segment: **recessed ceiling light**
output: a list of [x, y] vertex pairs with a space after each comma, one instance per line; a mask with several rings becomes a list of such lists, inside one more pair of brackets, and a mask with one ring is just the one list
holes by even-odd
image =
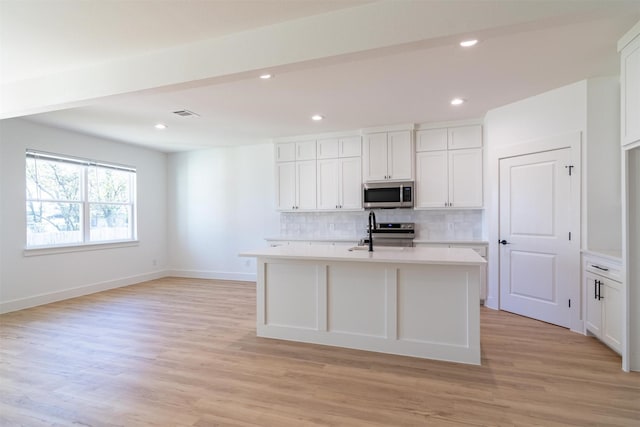
[[155, 126], [156, 129], [163, 130], [167, 128], [167, 126], [166, 125], [161, 123], [157, 123]]
[[464, 99], [460, 98], [455, 98], [450, 101], [451, 105], [460, 105], [464, 103], [465, 101]]
[[477, 44], [479, 40], [475, 39], [469, 39], [471, 40], [467, 40], [460, 42], [460, 46], [465, 47], [471, 47]]
[[266, 80], [272, 78], [272, 74], [265, 73], [267, 74], [263, 74], [259, 76], [260, 78], [261, 79]]
[[324, 116], [317, 114], [311, 117], [312, 120], [316, 121], [320, 121], [324, 119]]

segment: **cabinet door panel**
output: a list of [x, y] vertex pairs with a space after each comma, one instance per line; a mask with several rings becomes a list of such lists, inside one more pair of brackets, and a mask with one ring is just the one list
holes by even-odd
[[449, 160], [449, 200], [450, 206], [455, 208], [470, 207], [482, 207], [483, 194], [482, 181], [482, 149], [469, 149], [467, 150], [453, 150], [448, 152]]
[[392, 132], [388, 133], [388, 152], [387, 169], [388, 175], [394, 180], [409, 180], [413, 178], [412, 167], [412, 152], [411, 135], [409, 131], [401, 131], [399, 132]]
[[623, 298], [620, 285], [610, 280], [604, 279], [601, 288], [604, 298], [602, 301], [603, 305], [603, 318], [602, 338], [604, 342], [619, 353], [622, 351], [622, 328]]
[[311, 210], [316, 208], [316, 160], [296, 162], [296, 170], [297, 178], [296, 176], [298, 209]]
[[316, 159], [316, 144], [315, 140], [313, 141], [306, 141], [296, 142], [296, 160], [307, 160]]
[[423, 130], [416, 132], [416, 152], [427, 151], [432, 151], [447, 150], [448, 131], [446, 127], [441, 129], [435, 129]]
[[375, 134], [370, 134], [365, 136], [364, 153], [364, 175], [365, 181], [385, 180], [387, 175], [387, 133], [377, 133]]
[[338, 192], [339, 186], [339, 173], [340, 159], [331, 159], [329, 160], [319, 160], [317, 164], [317, 175], [318, 181], [317, 192], [317, 208], [323, 210], [335, 210], [339, 204], [339, 196]]
[[276, 163], [276, 179], [277, 185], [276, 204], [277, 210], [292, 210], [296, 203], [296, 166], [294, 162], [289, 162], [285, 163]]
[[340, 139], [340, 154], [339, 152], [340, 157], [360, 157], [362, 152], [361, 147], [361, 136], [356, 136], [352, 137]]
[[621, 56], [621, 71], [622, 131], [622, 143], [625, 145], [640, 140], [640, 37], [636, 37], [628, 46], [623, 49]]
[[339, 156], [339, 139], [324, 139], [317, 141], [317, 159], [338, 158]]
[[340, 204], [342, 209], [362, 209], [362, 194], [361, 161], [360, 157], [340, 159]]
[[275, 156], [277, 162], [290, 161], [294, 161], [296, 156], [296, 147], [295, 143], [291, 142], [292, 143], [277, 143], [275, 146]]
[[602, 323], [602, 313], [601, 302], [597, 299], [598, 286], [596, 277], [587, 273], [585, 274], [586, 290], [586, 329], [595, 335], [595, 336], [600, 337], [602, 333], [601, 329]]
[[448, 176], [447, 151], [419, 152], [416, 157], [416, 207], [439, 208], [445, 207], [448, 200]]
[[482, 148], [482, 129], [480, 125], [474, 125], [470, 126], [463, 126], [451, 128], [448, 129], [448, 149]]

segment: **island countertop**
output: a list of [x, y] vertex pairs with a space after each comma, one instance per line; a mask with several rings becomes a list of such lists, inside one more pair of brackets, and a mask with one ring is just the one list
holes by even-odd
[[416, 247], [392, 247], [384, 246], [374, 247], [374, 252], [368, 252], [366, 247], [360, 247], [350, 248], [343, 246], [316, 245], [308, 246], [285, 246], [269, 247], [240, 253], [239, 256], [246, 257], [298, 260], [317, 260], [385, 263], [418, 264], [459, 265], [482, 265], [487, 262], [472, 249], [464, 248]]

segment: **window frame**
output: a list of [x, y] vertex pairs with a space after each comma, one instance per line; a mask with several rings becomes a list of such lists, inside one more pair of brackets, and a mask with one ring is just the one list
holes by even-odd
[[[28, 224], [25, 223], [25, 247], [24, 256], [41, 255], [51, 253], [69, 252], [133, 246], [138, 244], [137, 233], [137, 171], [136, 167], [109, 162], [100, 161], [30, 149], [25, 152], [25, 204], [25, 214], [29, 215], [26, 206], [30, 201], [38, 203], [47, 202], [60, 202], [56, 200], [41, 198], [37, 199], [28, 197], [26, 189], [28, 184], [26, 180], [27, 161], [31, 158], [57, 162], [74, 164], [80, 166], [80, 200], [71, 203], [79, 203], [81, 207], [80, 218], [80, 234], [82, 238], [82, 242], [40, 245], [28, 245], [28, 237], [29, 231]], [[91, 240], [91, 207], [103, 204], [114, 205], [128, 207], [130, 212], [131, 229], [129, 238], [109, 240]], [[92, 201], [89, 197], [89, 175], [94, 168], [108, 169], [129, 172], [128, 194], [129, 202]]]

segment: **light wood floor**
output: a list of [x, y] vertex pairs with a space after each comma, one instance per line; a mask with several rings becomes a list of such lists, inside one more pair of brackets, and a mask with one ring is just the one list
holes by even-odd
[[26, 425], [140, 426], [305, 426], [309, 425], [432, 426], [482, 425], [489, 426], [640, 426], [640, 374], [620, 371], [620, 358], [597, 341], [548, 324], [502, 312], [482, 309], [482, 367], [258, 338], [255, 334], [255, 289], [252, 283], [167, 278], [0, 316], [0, 426]]

